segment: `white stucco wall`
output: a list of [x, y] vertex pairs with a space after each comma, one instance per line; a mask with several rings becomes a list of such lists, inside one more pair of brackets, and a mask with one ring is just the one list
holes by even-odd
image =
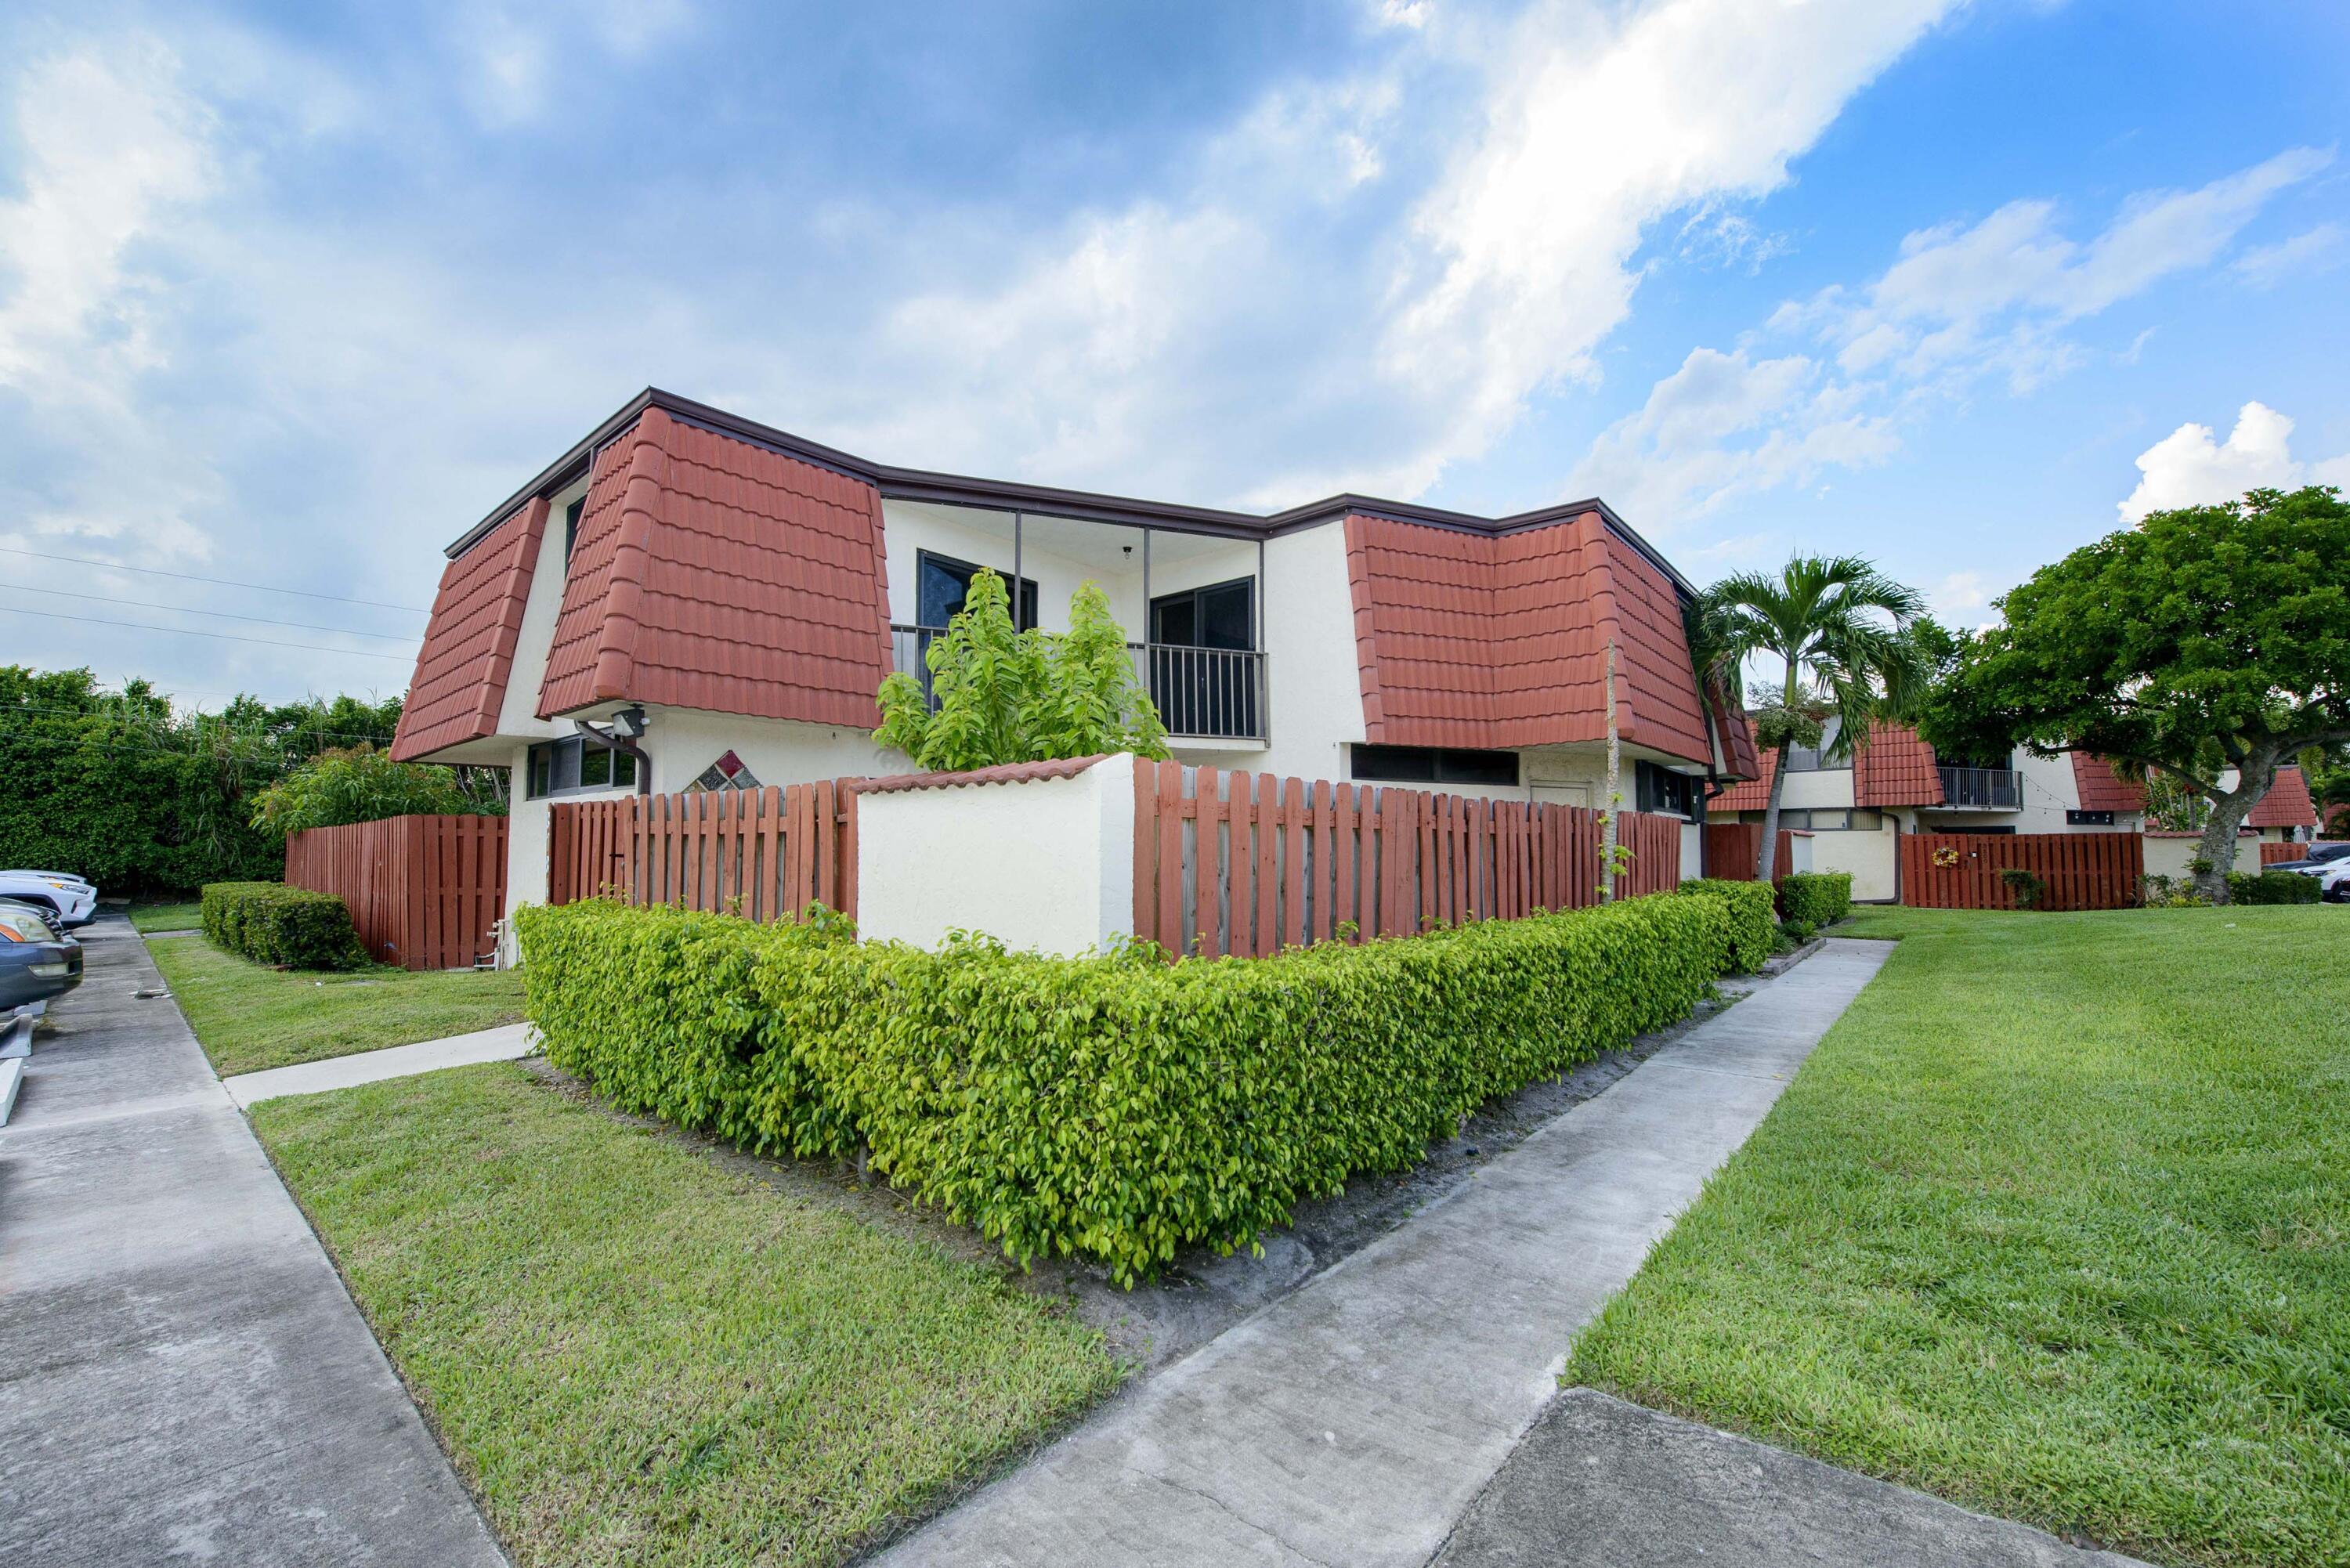
[[1859, 901], [1887, 901], [1895, 897], [1897, 843], [1891, 822], [1879, 830], [1815, 831], [1809, 839], [1814, 869], [1824, 872], [1849, 872], [1853, 877], [1853, 897]]
[[496, 726], [500, 736], [567, 734], [572, 732], [569, 723], [538, 720], [536, 715], [565, 585], [565, 514], [571, 502], [585, 495], [588, 482], [583, 478], [552, 502], [531, 579], [514, 658]]
[[1680, 876], [1683, 880], [1693, 880], [1702, 876], [1702, 827], [1694, 822], [1682, 826], [1680, 836]]
[[1110, 757], [1075, 777], [867, 794], [858, 803], [858, 926], [863, 937], [934, 947], [954, 929], [984, 931], [1015, 950], [1069, 955], [1106, 947], [1132, 928], [1134, 800], [1132, 756]]

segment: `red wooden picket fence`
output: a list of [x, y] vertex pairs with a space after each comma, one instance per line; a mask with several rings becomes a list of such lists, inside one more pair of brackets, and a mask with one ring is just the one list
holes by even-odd
[[2306, 857], [2310, 846], [2305, 844], [2288, 842], [2282, 843], [2262, 842], [2259, 846], [2259, 863], [2263, 867], [2280, 862], [2294, 861]]
[[[1976, 909], [2012, 909], [2019, 907], [2014, 891], [1997, 873], [2012, 867], [2035, 872], [2046, 886], [2043, 908], [2058, 911], [2134, 908], [2141, 901], [2144, 872], [2144, 836], [2134, 832], [2017, 835], [1918, 834], [1899, 836], [1901, 899], [1909, 907]], [[1955, 855], [1954, 865], [1936, 865], [1937, 853]]]
[[336, 895], [348, 905], [361, 941], [377, 961], [413, 970], [470, 968], [492, 950], [491, 926], [504, 914], [508, 825], [504, 817], [471, 815], [411, 815], [371, 822], [295, 832], [286, 841], [285, 881], [289, 885]]
[[[1178, 762], [1137, 761], [1134, 859], [1134, 929], [1178, 953], [1266, 956], [1284, 946], [1329, 939], [1351, 922], [1354, 938], [1415, 933], [1428, 926], [1586, 906], [1598, 901], [1601, 836], [1598, 814], [1587, 808], [1471, 797], [1187, 767]], [[1626, 898], [1679, 886], [1681, 823], [1676, 818], [1624, 813], [1618, 831], [1633, 859], [1616, 889]]]
[[754, 920], [795, 919], [814, 901], [853, 917], [856, 911], [857, 796], [845, 778], [755, 790], [625, 796], [551, 807], [549, 837], [549, 903], [557, 905], [609, 893], [633, 904], [678, 903], [693, 909], [738, 913]]
[[[1756, 880], [1759, 875], [1762, 826], [1758, 823], [1709, 824], [1705, 828], [1705, 871], [1709, 877], [1735, 880]], [[1793, 831], [1783, 828], [1777, 833], [1774, 860], [1774, 881], [1791, 873]]]

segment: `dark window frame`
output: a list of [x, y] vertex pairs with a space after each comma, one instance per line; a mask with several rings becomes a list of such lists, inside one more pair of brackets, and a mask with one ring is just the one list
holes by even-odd
[[[1440, 786], [1450, 784], [1481, 788], [1518, 787], [1522, 781], [1522, 762], [1518, 752], [1357, 743], [1349, 746], [1349, 777], [1352, 781], [1387, 784]], [[1498, 776], [1502, 761], [1506, 760], [1510, 774], [1506, 780]]]
[[[1145, 630], [1146, 639], [1156, 646], [1211, 648], [1232, 651], [1254, 652], [1262, 640], [1255, 577], [1252, 575], [1153, 596], [1147, 606]], [[1235, 648], [1199, 641], [1205, 620], [1204, 601], [1207, 595], [1228, 592], [1236, 588], [1246, 591], [1248, 632], [1246, 642]], [[1187, 600], [1191, 609], [1193, 639], [1186, 643], [1159, 636], [1159, 612]]]
[[567, 504], [565, 514], [565, 532], [564, 558], [567, 570], [572, 559], [577, 542], [579, 524], [583, 514], [587, 497], [583, 494]]
[[[525, 754], [524, 799], [548, 799], [637, 788], [642, 761], [635, 754], [582, 734], [533, 742]], [[585, 782], [588, 754], [592, 751], [598, 757], [605, 778], [598, 782]]]
[[1011, 571], [966, 561], [931, 549], [918, 549], [915, 571], [916, 624], [919, 628], [934, 631], [946, 629], [953, 611], [932, 621], [924, 615], [921, 602], [922, 580], [925, 566], [933, 564], [950, 575], [961, 574], [967, 597], [970, 580], [981, 571], [991, 571], [1005, 581], [1013, 604], [1015, 630], [1034, 629], [1038, 624], [1039, 595], [1035, 579], [1023, 576], [1015, 583]]
[[1698, 775], [1678, 773], [1646, 759], [1637, 761], [1635, 774], [1635, 810], [1645, 814], [1669, 815], [1690, 822], [1700, 820], [1702, 780]]

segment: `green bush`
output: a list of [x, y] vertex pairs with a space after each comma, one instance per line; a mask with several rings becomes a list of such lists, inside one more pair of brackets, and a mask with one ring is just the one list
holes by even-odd
[[1779, 880], [1776, 885], [1779, 911], [1787, 920], [1806, 922], [1815, 929], [1833, 924], [1850, 914], [1852, 877], [1848, 872], [1793, 874]]
[[2005, 867], [1997, 872], [1998, 878], [2013, 894], [2018, 909], [2028, 910], [2043, 908], [2046, 894], [2046, 882], [2037, 873], [2027, 868]]
[[1810, 920], [1790, 919], [1778, 921], [1777, 929], [1783, 950], [1792, 951], [1811, 940], [1818, 929]]
[[1722, 972], [1751, 973], [1757, 970], [1773, 955], [1776, 926], [1772, 895], [1759, 881], [1704, 877], [1682, 882], [1677, 890], [1679, 895], [1706, 897], [1721, 902], [1728, 923], [1729, 950]]
[[336, 970], [361, 966], [369, 961], [344, 901], [335, 896], [273, 883], [233, 882], [207, 884], [201, 894], [201, 923], [204, 935], [218, 947], [256, 961], [298, 969]]
[[2319, 903], [2323, 889], [2318, 878], [2283, 871], [2262, 871], [2252, 873], [2230, 872], [2226, 878], [2230, 903], [2254, 905]]
[[528, 1012], [556, 1064], [586, 1078], [621, 1109], [651, 1113], [763, 1152], [835, 1158], [862, 1150], [899, 1188], [979, 1228], [1024, 1263], [1040, 1253], [1095, 1257], [1128, 1283], [1193, 1243], [1244, 1246], [1305, 1199], [1334, 1193], [1352, 1173], [1408, 1168], [1477, 1106], [1681, 1017], [1754, 939], [1732, 925], [1733, 898], [1664, 896], [1355, 946], [1327, 942], [1267, 958], [1164, 962], [1150, 945], [1076, 960], [1010, 953], [985, 938], [962, 938], [940, 951], [850, 939], [842, 920], [795, 926], [594, 900], [519, 913]]

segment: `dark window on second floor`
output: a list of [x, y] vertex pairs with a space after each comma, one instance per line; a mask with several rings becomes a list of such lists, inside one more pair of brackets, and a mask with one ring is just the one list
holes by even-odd
[[[920, 551], [917, 557], [917, 626], [942, 630], [963, 607], [973, 577], [983, 569], [991, 569], [927, 551]], [[1016, 596], [1016, 628], [1024, 630], [1037, 626], [1038, 591], [1035, 579], [1021, 578]], [[1009, 593], [1010, 573], [998, 572], [1006, 581]]]
[[525, 784], [526, 798], [539, 798], [608, 789], [633, 787], [637, 784], [639, 760], [634, 754], [615, 750], [581, 734], [534, 744], [529, 748]]
[[1159, 645], [1244, 650], [1254, 648], [1253, 579], [1243, 578], [1152, 598], [1150, 606], [1149, 640]]
[[576, 547], [580, 519], [584, 513], [585, 495], [569, 503], [565, 511], [565, 563], [567, 569]]
[[1356, 781], [1406, 784], [1461, 784], [1487, 787], [1513, 786], [1518, 783], [1518, 756], [1514, 752], [1367, 744], [1350, 747], [1350, 777]]

